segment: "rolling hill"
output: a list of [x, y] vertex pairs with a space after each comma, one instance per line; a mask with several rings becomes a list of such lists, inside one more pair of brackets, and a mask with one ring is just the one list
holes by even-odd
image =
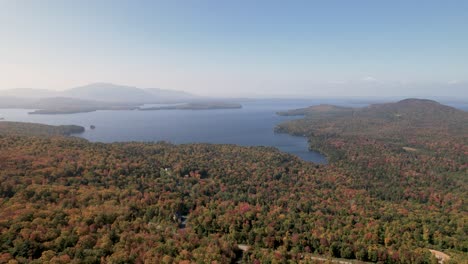
[[295, 114], [301, 114], [305, 115], [303, 119], [293, 121], [281, 124], [277, 127], [278, 131], [284, 130], [299, 135], [324, 134], [357, 135], [369, 135], [383, 137], [387, 135], [404, 134], [406, 135], [447, 133], [459, 135], [468, 128], [468, 113], [449, 106], [444, 105], [432, 100], [410, 98], [392, 103], [374, 104], [367, 107], [359, 108], [346, 108], [335, 106], [329, 106], [325, 107], [317, 106], [301, 109], [291, 110], [280, 114], [288, 115]]

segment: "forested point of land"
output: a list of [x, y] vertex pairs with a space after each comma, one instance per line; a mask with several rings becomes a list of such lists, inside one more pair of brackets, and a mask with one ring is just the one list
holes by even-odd
[[85, 128], [81, 126], [73, 125], [66, 125], [54, 126], [41, 124], [31, 123], [18, 122], [4, 121], [0, 121], [0, 135], [25, 136], [42, 136], [40, 137], [49, 136], [68, 136], [74, 134], [78, 134], [84, 132]]
[[411, 99], [392, 104], [383, 104], [331, 114], [326, 111], [310, 111], [301, 119], [281, 124], [276, 130], [309, 137], [311, 148], [321, 151], [331, 159], [329, 165], [316, 165], [270, 147], [242, 147], [233, 145], [148, 143], [92, 143], [72, 137], [50, 136], [32, 136], [31, 128], [29, 134], [0, 133], [0, 263], [15, 261], [22, 263], [229, 263], [237, 261], [248, 263], [310, 263], [317, 260], [317, 255], [384, 263], [438, 263], [429, 250], [436, 250], [449, 254], [451, 263], [463, 263], [468, 257], [467, 193], [468, 144], [467, 113], [430, 101]]

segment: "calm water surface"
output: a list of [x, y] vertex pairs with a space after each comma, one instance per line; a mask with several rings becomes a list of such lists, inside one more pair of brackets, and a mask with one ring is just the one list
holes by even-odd
[[[0, 116], [9, 121], [18, 121], [40, 123], [54, 125], [61, 125], [74, 124], [84, 126], [87, 130], [78, 136], [82, 137], [93, 142], [154, 141], [168, 141], [176, 144], [191, 143], [202, 143], [235, 144], [246, 146], [273, 146], [282, 151], [290, 153], [308, 161], [324, 164], [326, 160], [324, 156], [317, 152], [308, 150], [308, 144], [306, 138], [274, 133], [274, 127], [281, 122], [299, 117], [282, 117], [274, 114], [279, 111], [298, 108], [320, 103], [341, 103], [336, 101], [329, 102], [306, 100], [259, 100], [242, 102], [243, 109], [211, 110], [201, 110], [197, 111], [187, 110], [132, 111], [101, 111], [64, 115], [27, 115], [30, 110], [20, 109], [0, 109]], [[97, 126], [94, 130], [89, 129], [90, 125]]]

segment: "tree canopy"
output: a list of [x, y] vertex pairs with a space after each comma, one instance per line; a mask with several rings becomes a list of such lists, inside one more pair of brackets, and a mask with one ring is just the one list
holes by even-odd
[[20, 263], [229, 263], [239, 260], [248, 263], [311, 263], [315, 255], [384, 263], [437, 263], [429, 249], [443, 251], [452, 257], [451, 262], [461, 261], [468, 257], [467, 224], [467, 134], [458, 118], [450, 118], [428, 125], [421, 116], [415, 124], [403, 120], [390, 121], [384, 117], [358, 113], [352, 118], [334, 117], [309, 114], [303, 119], [282, 124], [279, 130], [309, 136], [312, 147], [320, 150], [330, 157], [331, 164], [317, 165], [269, 147], [243, 147], [232, 145], [197, 144], [175, 145], [164, 143], [91, 143], [81, 139], [52, 136], [46, 137], [17, 136], [10, 134], [0, 134], [0, 263], [16, 260]]

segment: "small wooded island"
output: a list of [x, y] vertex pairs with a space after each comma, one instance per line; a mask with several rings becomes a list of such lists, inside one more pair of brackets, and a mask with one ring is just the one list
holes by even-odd
[[174, 105], [166, 106], [155, 107], [141, 108], [140, 106], [139, 110], [143, 111], [160, 110], [206, 110], [227, 109], [238, 109], [242, 108], [242, 105], [237, 103], [212, 102], [208, 102], [206, 103], [190, 103]]

